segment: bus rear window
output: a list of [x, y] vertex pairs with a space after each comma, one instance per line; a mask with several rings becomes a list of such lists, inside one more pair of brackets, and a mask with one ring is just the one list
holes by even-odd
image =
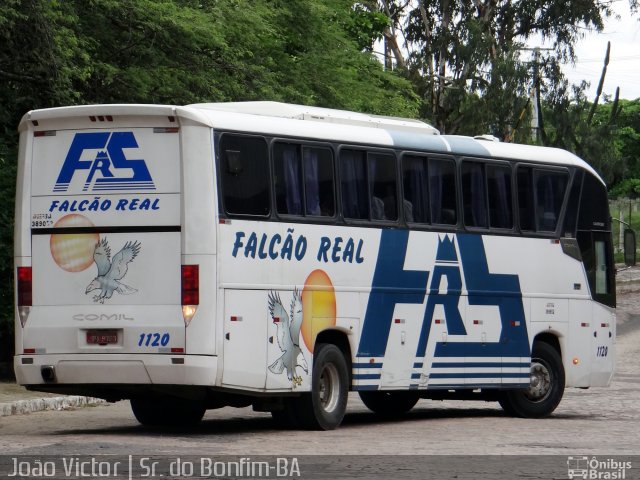
[[226, 134], [221, 138], [219, 146], [220, 169], [222, 182], [222, 194], [224, 209], [227, 213], [232, 214], [258, 216], [267, 216], [270, 211], [268, 153], [267, 145], [264, 139], [260, 137], [235, 135]]

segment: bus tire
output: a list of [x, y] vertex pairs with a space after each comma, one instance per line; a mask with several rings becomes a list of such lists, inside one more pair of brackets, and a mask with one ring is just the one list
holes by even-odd
[[316, 345], [313, 367], [311, 392], [303, 394], [294, 400], [295, 416], [300, 426], [304, 428], [318, 430], [333, 430], [341, 424], [346, 411], [349, 384], [349, 374], [346, 360], [343, 353], [336, 345], [320, 343]]
[[383, 416], [389, 416], [402, 415], [410, 411], [416, 404], [420, 398], [417, 392], [405, 391], [359, 391], [359, 395], [362, 401], [368, 409], [377, 414]]
[[533, 347], [531, 365], [531, 383], [529, 389], [506, 391], [498, 401], [508, 415], [525, 418], [541, 418], [549, 416], [557, 407], [563, 396], [565, 385], [565, 373], [560, 355], [554, 347], [544, 342], [536, 342]]
[[200, 422], [205, 413], [206, 409], [200, 402], [174, 397], [143, 397], [139, 398], [132, 398], [130, 402], [133, 413], [138, 422], [146, 426], [193, 426]]

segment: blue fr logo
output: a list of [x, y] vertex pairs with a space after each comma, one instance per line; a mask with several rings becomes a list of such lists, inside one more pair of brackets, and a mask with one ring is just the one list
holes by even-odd
[[[376, 267], [357, 354], [358, 357], [384, 357], [396, 304], [423, 304], [427, 296], [426, 307], [415, 357], [421, 358], [425, 356], [436, 305], [441, 305], [445, 311], [448, 334], [462, 336], [467, 334], [458, 304], [462, 293], [462, 270], [466, 284], [468, 305], [498, 306], [501, 325], [501, 334], [498, 342], [484, 344], [461, 341], [448, 342], [446, 353], [442, 343], [436, 342], [435, 356], [470, 356], [474, 357], [531, 356], [519, 280], [518, 275], [490, 273], [482, 236], [474, 234], [456, 234], [459, 251], [457, 253], [454, 242], [446, 237], [439, 242], [433, 272], [404, 270], [404, 264], [409, 234], [408, 230], [383, 230], [381, 238]], [[439, 293], [441, 282], [446, 277], [448, 286], [446, 295]]]
[[155, 190], [155, 186], [144, 160], [140, 159], [127, 159], [122, 149], [130, 149], [139, 148], [133, 132], [100, 132], [98, 133], [77, 133], [73, 140], [55, 185], [54, 192], [66, 192], [77, 170], [87, 170], [87, 175], [82, 191], [135, 190]]

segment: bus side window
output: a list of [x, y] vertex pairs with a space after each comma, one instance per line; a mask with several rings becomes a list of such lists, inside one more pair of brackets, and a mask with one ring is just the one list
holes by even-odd
[[398, 218], [397, 195], [397, 189], [395, 159], [393, 155], [377, 153], [369, 153], [368, 158], [368, 166], [371, 197], [371, 220], [385, 220], [396, 221]]
[[431, 221], [433, 224], [448, 225], [457, 225], [457, 216], [456, 203], [457, 193], [455, 169], [455, 164], [452, 160], [438, 159], [429, 159], [429, 165], [428, 172], [431, 215]]
[[305, 214], [315, 216], [328, 216], [333, 217], [335, 214], [335, 207], [333, 159], [331, 150], [327, 148], [313, 147], [303, 147], [303, 157], [305, 196]]
[[568, 175], [565, 173], [534, 170], [535, 197], [536, 199], [536, 227], [537, 231], [546, 232], [555, 232], [566, 191]]
[[490, 228], [512, 229], [513, 225], [512, 204], [511, 181], [511, 170], [509, 166], [503, 165], [492, 165], [490, 164], [486, 166], [489, 207]]
[[268, 152], [266, 141], [261, 137], [225, 134], [221, 138], [219, 145], [222, 196], [224, 208], [227, 213], [232, 214], [260, 216], [267, 216], [270, 211]]
[[346, 149], [342, 149], [340, 153], [340, 169], [341, 179], [342, 209], [344, 217], [350, 219], [369, 219], [369, 206], [366, 167], [366, 152], [360, 150]]
[[276, 201], [276, 206], [278, 214], [302, 215], [303, 209], [302, 168], [300, 149], [300, 145], [279, 142], [274, 145], [274, 177]]
[[519, 220], [520, 229], [523, 231], [534, 231], [535, 208], [533, 186], [533, 174], [532, 169], [528, 167], [518, 166], [517, 171], [517, 193]]
[[423, 223], [429, 223], [430, 219], [429, 210], [428, 171], [428, 162], [426, 157], [410, 155], [405, 155], [402, 162], [403, 176], [403, 187], [404, 195], [403, 204], [405, 220], [408, 222]]
[[484, 164], [479, 162], [462, 162], [462, 177], [463, 203], [464, 211], [464, 221], [465, 225], [471, 227], [484, 228], [488, 228], [488, 219], [485, 171]]

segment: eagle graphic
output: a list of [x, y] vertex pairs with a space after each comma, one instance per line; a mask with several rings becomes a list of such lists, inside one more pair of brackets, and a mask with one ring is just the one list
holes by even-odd
[[111, 262], [111, 249], [105, 237], [96, 244], [93, 257], [98, 269], [97, 275], [86, 288], [85, 295], [94, 290], [100, 289], [100, 293], [93, 297], [94, 302], [104, 303], [105, 299], [111, 298], [114, 291], [124, 295], [128, 295], [137, 292], [137, 289], [131, 287], [119, 281], [127, 274], [129, 262], [130, 264], [140, 251], [142, 245], [137, 241], [134, 242], [128, 241], [120, 251], [115, 255]]
[[269, 311], [274, 323], [277, 327], [277, 341], [280, 348], [283, 353], [279, 358], [268, 367], [271, 372], [276, 374], [280, 374], [286, 369], [287, 378], [293, 382], [294, 386], [302, 384], [302, 377], [297, 374], [296, 370], [298, 366], [303, 369], [305, 373], [308, 373], [308, 365], [300, 348], [299, 343], [300, 332], [303, 318], [302, 307], [302, 300], [300, 291], [295, 288], [290, 307], [290, 314], [288, 314], [278, 293], [270, 292], [268, 299]]

